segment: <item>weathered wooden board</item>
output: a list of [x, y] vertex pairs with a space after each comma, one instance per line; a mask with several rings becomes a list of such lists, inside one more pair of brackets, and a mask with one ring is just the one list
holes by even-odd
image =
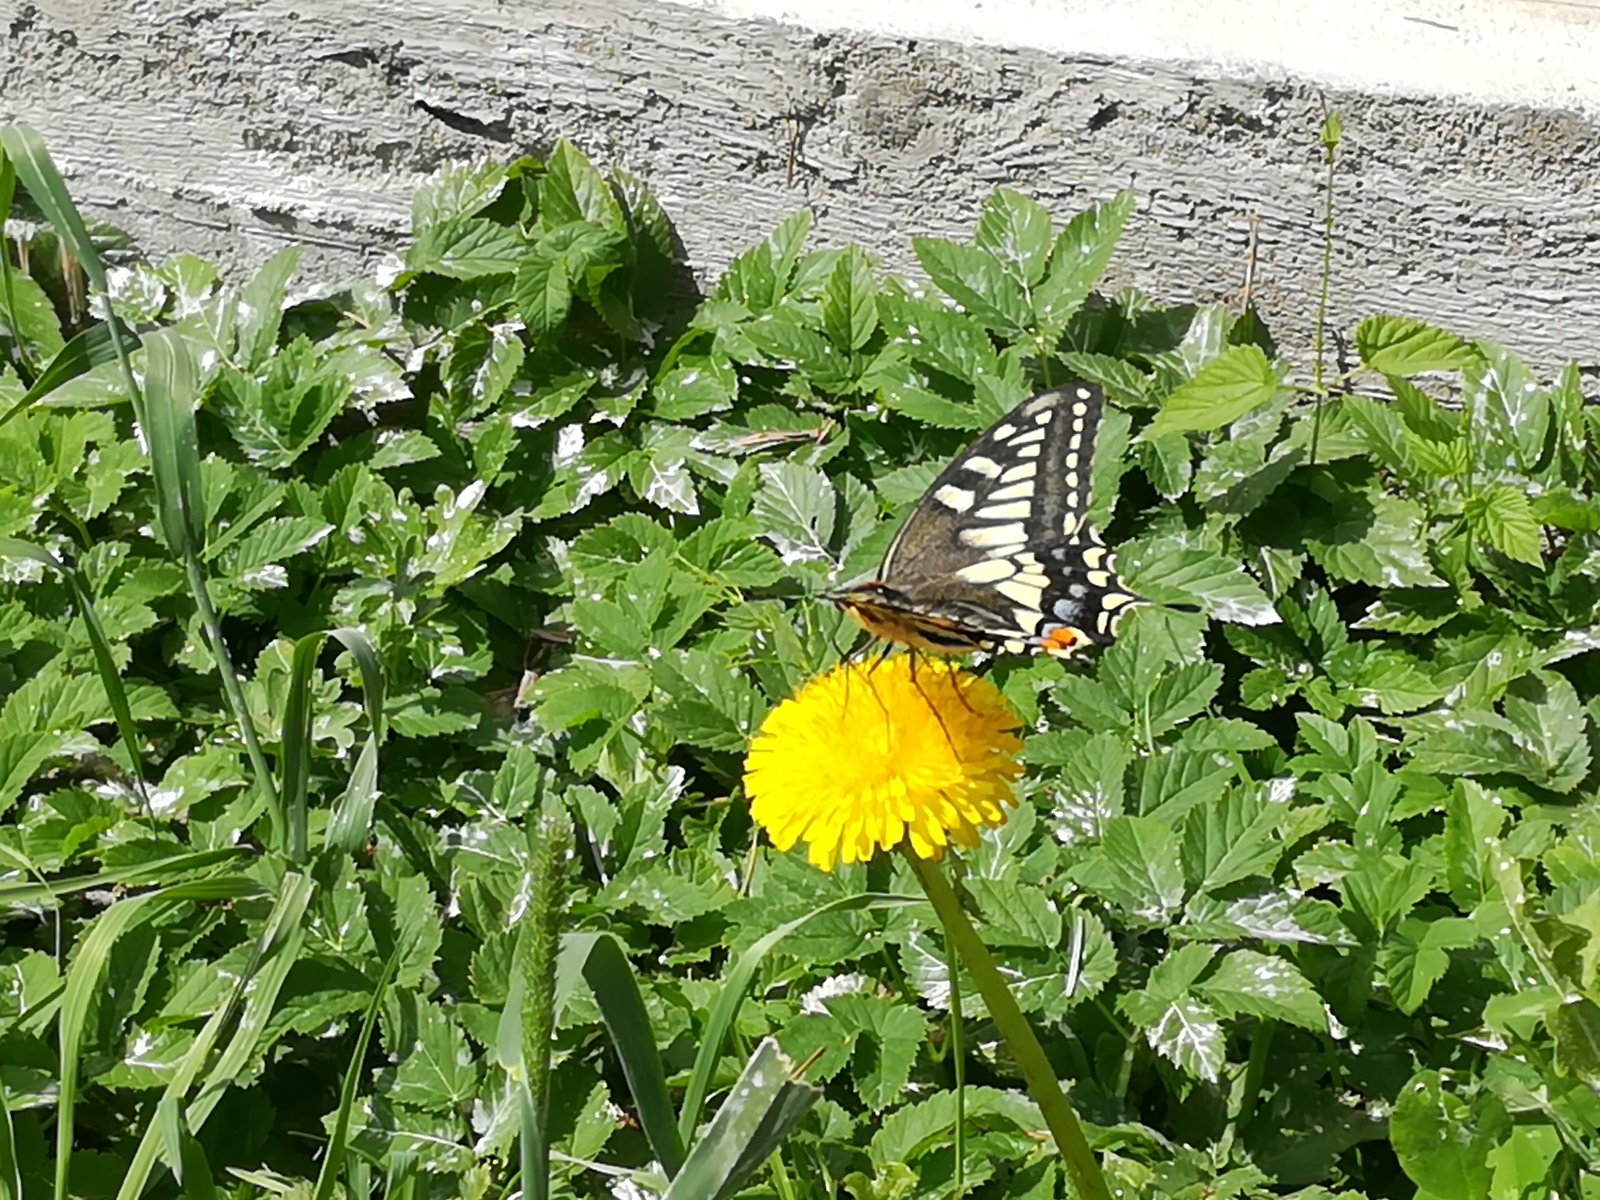
[[306, 274], [331, 279], [371, 273], [370, 256], [404, 237], [410, 189], [440, 162], [542, 151], [565, 135], [603, 164], [629, 169], [653, 186], [677, 224], [689, 263], [703, 280], [799, 206], [816, 210], [818, 244], [861, 241], [895, 270], [914, 270], [909, 238], [968, 232], [984, 196], [1001, 182], [1027, 191], [1066, 217], [1087, 201], [1133, 187], [1140, 203], [1112, 269], [1112, 284], [1134, 284], [1168, 301], [1218, 299], [1240, 292], [1252, 221], [1260, 230], [1255, 293], [1283, 347], [1306, 363], [1319, 283], [1324, 172], [1317, 134], [1324, 98], [1345, 120], [1331, 298], [1336, 332], [1371, 311], [1400, 310], [1511, 344], [1546, 369], [1570, 359], [1600, 373], [1600, 138], [1593, 122], [1573, 114], [1318, 90], [1295, 79], [1215, 76], [1157, 63], [804, 30], [646, 0], [568, 0], [470, 5], [440, 0], [275, 0], [205, 5], [175, 0], [0, 0], [0, 117], [41, 128], [90, 211], [122, 226], [154, 257], [189, 248], [241, 271], [291, 240], [307, 243]]

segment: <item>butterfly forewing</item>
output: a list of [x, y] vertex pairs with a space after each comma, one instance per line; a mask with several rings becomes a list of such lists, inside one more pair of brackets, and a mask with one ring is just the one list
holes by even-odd
[[1089, 383], [1077, 383], [1034, 396], [977, 439], [936, 478], [889, 548], [878, 580], [843, 593], [839, 603], [870, 631], [881, 638], [943, 653], [980, 649], [1067, 654], [1084, 642], [1108, 640], [1123, 606], [1132, 601], [1117, 581], [1113, 557], [1084, 518], [1090, 503], [1090, 469], [1103, 407], [1102, 390]]

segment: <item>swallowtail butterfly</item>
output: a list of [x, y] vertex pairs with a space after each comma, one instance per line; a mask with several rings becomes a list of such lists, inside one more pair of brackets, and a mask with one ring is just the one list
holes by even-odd
[[978, 438], [933, 481], [889, 548], [877, 578], [826, 596], [876, 638], [943, 655], [973, 652], [1046, 653], [1065, 658], [1086, 644], [1111, 639], [1125, 608], [1136, 600], [1120, 587], [1113, 554], [1084, 518], [1090, 501], [1090, 468], [1104, 401], [1101, 388], [1080, 381], [1032, 397]]

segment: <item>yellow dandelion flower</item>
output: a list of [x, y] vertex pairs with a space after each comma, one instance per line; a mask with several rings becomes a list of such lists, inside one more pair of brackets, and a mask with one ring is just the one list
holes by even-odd
[[999, 826], [1006, 818], [1005, 806], [1015, 802], [1011, 784], [1020, 776], [1018, 720], [994, 685], [941, 660], [901, 655], [872, 663], [846, 663], [808, 682], [769, 714], [751, 744], [743, 780], [754, 818], [781, 852], [804, 839], [811, 863], [828, 872], [836, 862], [861, 862], [906, 840], [918, 857], [938, 859], [950, 844], [975, 847], [980, 826]]

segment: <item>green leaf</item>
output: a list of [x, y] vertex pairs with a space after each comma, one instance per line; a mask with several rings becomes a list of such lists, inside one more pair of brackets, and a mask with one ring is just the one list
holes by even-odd
[[1498, 486], [1477, 492], [1467, 497], [1464, 510], [1476, 534], [1495, 549], [1515, 560], [1533, 565], [1542, 564], [1543, 556], [1538, 524], [1534, 519], [1527, 495], [1520, 489], [1509, 486]]
[[1042, 331], [1048, 336], [1066, 328], [1067, 322], [1083, 304], [1105, 271], [1136, 200], [1133, 191], [1124, 191], [1106, 203], [1092, 207], [1067, 223], [1056, 240], [1052, 249], [1048, 273], [1034, 293], [1034, 306]]
[[975, 239], [977, 247], [989, 253], [1019, 282], [1029, 289], [1038, 284], [1048, 270], [1052, 245], [1052, 222], [1049, 212], [1035, 200], [1011, 189], [1000, 186], [986, 202], [978, 223]]
[[1228, 954], [1213, 972], [1195, 989], [1226, 1016], [1250, 1015], [1279, 1020], [1318, 1032], [1326, 1032], [1327, 1023], [1321, 998], [1313, 986], [1293, 963], [1284, 958], [1241, 949]]
[[427, 1111], [446, 1111], [471, 1101], [477, 1090], [477, 1070], [463, 1033], [442, 1006], [423, 1001], [415, 1004], [413, 1041], [396, 1043], [391, 1032], [386, 1038], [391, 1053], [399, 1058], [399, 1067], [392, 1086], [386, 1092], [391, 1100]]
[[513, 231], [488, 220], [464, 217], [445, 221], [424, 228], [406, 254], [406, 266], [413, 271], [434, 273], [455, 279], [474, 279], [493, 274], [508, 274], [516, 271], [526, 248]]
[[1230, 346], [1170, 395], [1155, 418], [1140, 435], [1140, 440], [1149, 440], [1167, 434], [1218, 429], [1269, 403], [1283, 391], [1283, 385], [1265, 354], [1255, 345]]
[[1120, 549], [1118, 564], [1128, 588], [1138, 596], [1159, 603], [1181, 606], [1199, 605], [1202, 612], [1217, 619], [1247, 625], [1275, 625], [1280, 618], [1270, 599], [1238, 562], [1213, 551], [1187, 547], [1176, 539], [1159, 539], [1143, 545], [1127, 545]]
[[1218, 1081], [1225, 1059], [1225, 1039], [1215, 1012], [1190, 991], [1199, 975], [1206, 969], [1216, 952], [1214, 947], [1189, 943], [1170, 952], [1153, 968], [1144, 991], [1125, 993], [1117, 1006], [1144, 1031], [1150, 1047], [1186, 1072], [1210, 1082]]
[[1487, 1155], [1510, 1134], [1511, 1121], [1499, 1099], [1489, 1090], [1478, 1091], [1470, 1104], [1446, 1089], [1438, 1071], [1426, 1070], [1417, 1072], [1401, 1090], [1390, 1119], [1390, 1139], [1402, 1167], [1410, 1179], [1439, 1200], [1479, 1200], [1488, 1194], [1492, 1177]]
[[913, 249], [923, 269], [937, 286], [986, 327], [1011, 337], [1021, 336], [1027, 328], [1031, 314], [1020, 285], [993, 254], [979, 248], [937, 238], [913, 238]]
[[796, 462], [762, 463], [759, 467], [760, 485], [753, 500], [752, 515], [763, 536], [773, 543], [785, 563], [827, 560], [834, 527], [834, 497], [832, 485], [820, 471], [797, 463]]
[[872, 336], [878, 325], [876, 287], [867, 256], [858, 247], [852, 246], [840, 258], [829, 278], [823, 296], [822, 312], [823, 330], [838, 352], [848, 354], [859, 351]]
[[1390, 375], [1403, 377], [1431, 371], [1454, 370], [1466, 365], [1476, 357], [1474, 350], [1452, 334], [1414, 319], [1390, 315], [1377, 315], [1364, 320], [1355, 330], [1355, 343], [1363, 364], [1372, 369]]
[[1164, 925], [1183, 902], [1184, 883], [1178, 837], [1165, 822], [1148, 817], [1119, 817], [1107, 822], [1102, 842], [1093, 854], [1068, 872], [1077, 884], [1121, 910], [1124, 917], [1145, 925]]

